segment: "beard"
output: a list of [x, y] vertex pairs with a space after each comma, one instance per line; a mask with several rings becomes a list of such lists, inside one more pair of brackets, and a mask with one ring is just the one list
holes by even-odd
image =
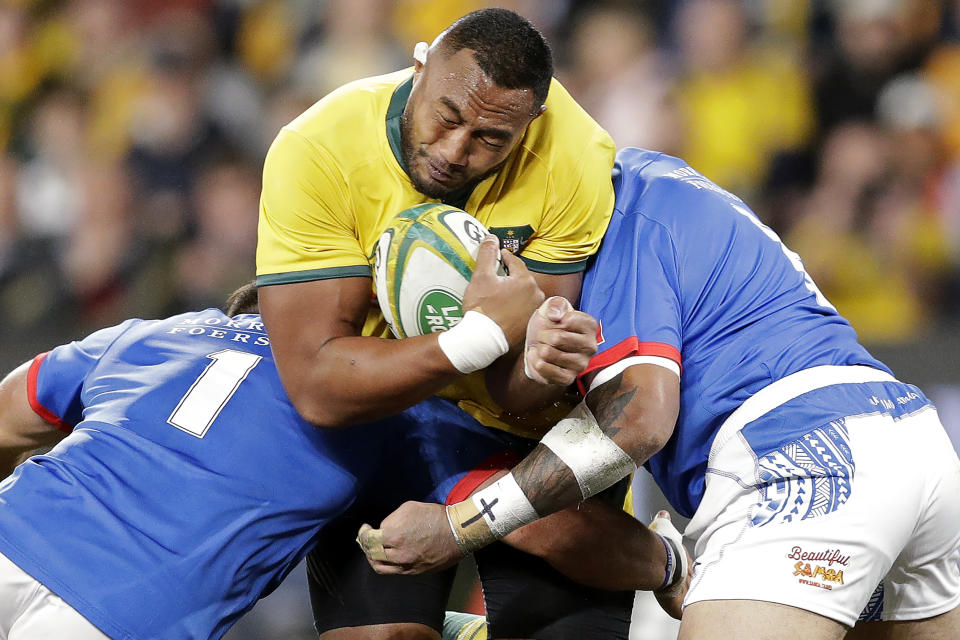
[[401, 138], [400, 145], [406, 173], [417, 191], [430, 198], [441, 200], [456, 200], [460, 196], [468, 194], [474, 187], [487, 178], [497, 173], [506, 163], [508, 158], [504, 160], [479, 176], [467, 180], [461, 185], [453, 187], [445, 187], [435, 182], [423, 180], [415, 171], [415, 167], [421, 166], [430, 160], [429, 154], [418, 148], [414, 148], [411, 142], [412, 136], [412, 124], [405, 109], [401, 116]]

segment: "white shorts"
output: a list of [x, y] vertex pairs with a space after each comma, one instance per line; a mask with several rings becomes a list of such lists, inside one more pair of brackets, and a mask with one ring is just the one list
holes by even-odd
[[[684, 605], [703, 600], [744, 599], [780, 603], [808, 610], [851, 626], [858, 620], [917, 620], [944, 613], [960, 604], [960, 462], [933, 406], [916, 399], [916, 411], [909, 404], [920, 396], [910, 393], [870, 398], [880, 409], [815, 425], [798, 440], [770, 451], [755, 452], [741, 429], [771, 410], [810, 391], [840, 382], [855, 383], [829, 389], [831, 394], [849, 393], [854, 405], [864, 402], [858, 382], [895, 382], [888, 374], [863, 367], [818, 367], [780, 380], [756, 394], [727, 419], [710, 454], [705, 495], [685, 534], [696, 539], [694, 577]], [[881, 411], [885, 403], [901, 404], [893, 413]], [[792, 415], [783, 409], [772, 415], [784, 421]]]
[[103, 633], [62, 600], [0, 553], [0, 640], [62, 640], [66, 638], [73, 640], [110, 640]]

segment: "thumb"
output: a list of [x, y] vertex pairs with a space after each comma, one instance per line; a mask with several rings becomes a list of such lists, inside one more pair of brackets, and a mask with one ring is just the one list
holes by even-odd
[[382, 529], [374, 529], [369, 524], [363, 523], [360, 528], [357, 537], [357, 541], [365, 554], [372, 560], [386, 561], [386, 554], [383, 542], [383, 533]]
[[682, 535], [672, 522], [669, 512], [665, 510], [661, 510], [657, 514], [649, 526], [650, 529], [662, 535], [672, 538], [677, 543], [682, 545]]
[[490, 276], [495, 276], [497, 271], [497, 265], [499, 254], [499, 239], [494, 234], [487, 234], [482, 240], [478, 250], [476, 262], [473, 275], [486, 274]]
[[544, 301], [538, 309], [538, 313], [543, 317], [554, 322], [560, 322], [569, 310], [573, 309], [572, 305], [567, 299], [562, 296], [552, 296]]
[[524, 261], [508, 250], [504, 249], [499, 252], [508, 276], [522, 276], [528, 273], [528, 270]]

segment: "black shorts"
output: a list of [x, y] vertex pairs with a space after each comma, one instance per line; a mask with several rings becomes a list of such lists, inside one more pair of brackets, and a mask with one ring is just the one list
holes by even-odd
[[338, 518], [336, 523], [325, 528], [314, 550], [309, 553], [306, 560], [311, 602], [317, 634], [333, 629], [348, 627], [405, 622], [420, 623], [441, 631], [448, 598], [455, 574], [456, 567], [438, 573], [410, 576], [384, 576], [373, 572], [355, 539], [360, 525], [371, 520], [352, 516]]
[[[513, 549], [502, 543], [495, 543], [475, 553], [488, 618], [490, 638], [532, 638], [538, 640], [559, 640], [628, 639], [634, 591], [620, 592], [599, 590], [579, 585], [562, 575], [541, 559]], [[419, 576], [380, 576], [371, 569], [355, 540], [357, 530], [362, 522], [378, 523], [387, 513], [375, 517], [361, 518], [351, 515], [342, 518], [333, 526], [327, 527], [307, 560], [309, 586], [317, 633], [343, 627], [406, 622], [420, 623], [440, 631], [455, 570]], [[608, 499], [622, 503], [627, 484], [623, 483], [605, 493]]]

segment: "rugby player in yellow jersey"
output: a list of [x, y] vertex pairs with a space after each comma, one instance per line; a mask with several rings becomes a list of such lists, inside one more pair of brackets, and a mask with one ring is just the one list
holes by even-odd
[[[418, 47], [414, 68], [351, 83], [326, 96], [281, 131], [267, 155], [261, 197], [257, 265], [260, 306], [282, 380], [297, 411], [318, 426], [339, 427], [391, 417], [412, 430], [387, 452], [379, 482], [358, 503], [356, 520], [345, 519], [342, 532], [328, 534], [309, 561], [315, 619], [323, 638], [438, 638], [451, 575], [424, 577], [422, 582], [374, 575], [352, 540], [360, 520], [377, 521], [406, 498], [458, 499], [506, 463], [505, 452], [522, 455], [537, 442], [516, 436], [539, 436], [566, 408], [536, 416], [525, 411], [557, 401], [596, 347], [590, 326], [564, 327], [581, 339], [548, 348], [539, 374], [551, 385], [532, 382], [524, 372], [521, 354], [527, 320], [546, 295], [577, 299], [586, 259], [596, 251], [612, 211], [613, 142], [553, 78], [550, 48], [533, 25], [511, 11], [493, 9], [474, 12], [455, 22], [427, 51]], [[371, 268], [376, 240], [389, 220], [407, 207], [436, 200], [466, 209], [500, 237], [505, 254], [509, 277], [475, 277], [464, 299], [465, 320], [447, 333], [391, 342], [372, 292]], [[626, 637], [633, 594], [589, 590], [567, 581], [536, 559], [493, 547], [487, 556], [478, 558], [492, 633], [501, 637]], [[541, 592], [544, 612], [538, 616], [526, 597], [521, 615], [508, 598], [523, 589]], [[583, 511], [570, 513], [568, 527], [589, 527]], [[372, 460], [384, 448], [371, 443]]]

